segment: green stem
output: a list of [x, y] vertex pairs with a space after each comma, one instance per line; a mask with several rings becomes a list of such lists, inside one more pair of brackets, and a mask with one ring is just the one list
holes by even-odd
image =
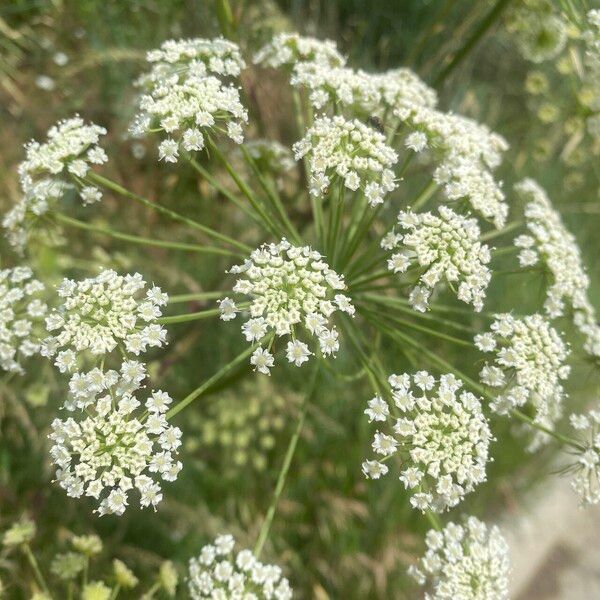
[[253, 208], [262, 220], [265, 227], [269, 232], [276, 236], [281, 236], [282, 232], [277, 227], [262, 205], [256, 199], [248, 186], [239, 176], [235, 170], [226, 158], [221, 152], [216, 144], [207, 135], [207, 147], [217, 158], [222, 164], [237, 186], [240, 191], [248, 200]]
[[524, 225], [524, 221], [517, 221], [510, 223], [501, 229], [496, 230], [492, 230], [480, 236], [480, 241], [488, 241], [495, 238], [506, 234]]
[[121, 586], [120, 584], [117, 584], [113, 590], [110, 597], [110, 600], [115, 600], [120, 592]]
[[287, 229], [292, 238], [296, 243], [300, 243], [301, 239], [299, 232], [289, 218], [278, 193], [267, 182], [263, 174], [258, 167], [255, 160], [250, 155], [246, 147], [242, 144], [241, 148], [245, 159], [259, 182], [265, 193], [271, 202], [282, 223]]
[[185, 224], [193, 228], [201, 231], [208, 236], [229, 244], [247, 253], [252, 250], [249, 246], [231, 238], [178, 213], [174, 211], [131, 192], [122, 186], [91, 171], [88, 175], [88, 179], [92, 182], [111, 190], [126, 198], [131, 199], [170, 217], [172, 219]]
[[209, 318], [220, 315], [220, 308], [212, 309], [179, 315], [161, 317], [155, 320], [157, 323], [164, 324], [173, 324]]
[[200, 175], [218, 192], [236, 205], [242, 211], [256, 222], [260, 222], [259, 217], [240, 201], [237, 197], [221, 184], [200, 164], [191, 156], [187, 156], [188, 160], [190, 164], [194, 169]]
[[512, 0], [497, 0], [496, 4], [481, 22], [473, 33], [456, 53], [450, 63], [440, 71], [433, 81], [434, 87], [439, 87], [447, 78], [460, 64], [473, 49], [485, 34], [499, 18]]
[[338, 237], [342, 216], [345, 190], [343, 180], [341, 180], [338, 194], [336, 198], [332, 196], [331, 201], [329, 219], [329, 232], [327, 248], [328, 250], [328, 258], [329, 264], [333, 267], [335, 264], [336, 251], [338, 244]]
[[258, 346], [262, 344], [265, 340], [268, 340], [272, 335], [250, 346], [199, 386], [183, 399], [172, 407], [166, 414], [166, 418], [170, 419], [180, 412], [214, 385], [226, 376], [236, 367], [250, 356]]
[[244, 254], [225, 249], [215, 247], [153, 239], [124, 233], [107, 228], [90, 224], [70, 217], [60, 213], [53, 213], [56, 220], [66, 225], [112, 237], [121, 240], [130, 242], [135, 244], [187, 251], [201, 253], [228, 256], [246, 256]]
[[260, 530], [254, 550], [255, 557], [259, 558], [267, 539], [286, 480], [297, 445], [304, 424], [309, 403], [316, 385], [317, 375], [319, 367], [318, 362], [314, 369], [300, 412], [297, 424], [288, 446], [286, 454], [279, 473], [272, 499]]
[[34, 555], [30, 548], [29, 544], [26, 543], [21, 546], [25, 554], [31, 567], [34, 572], [35, 577], [38, 583], [46, 595], [50, 598], [52, 597], [44, 577], [39, 567], [37, 560]]
[[428, 201], [433, 195], [438, 188], [437, 183], [432, 179], [423, 190], [419, 194], [412, 204], [409, 207], [411, 211], [416, 212], [425, 206]]
[[227, 291], [212, 291], [210, 292], [201, 292], [177, 295], [170, 296], [168, 302], [170, 304], [174, 304], [187, 302], [191, 301], [217, 299], [221, 298], [226, 295]]
[[433, 512], [429, 510], [425, 512], [425, 515], [433, 527], [436, 531], [441, 531], [442, 527], [438, 517], [437, 514], [433, 513]]
[[574, 439], [547, 428], [536, 421], [518, 409], [512, 409], [510, 414], [532, 427], [554, 438], [562, 444], [571, 446], [572, 447], [579, 451], [584, 451], [585, 449], [578, 441]]

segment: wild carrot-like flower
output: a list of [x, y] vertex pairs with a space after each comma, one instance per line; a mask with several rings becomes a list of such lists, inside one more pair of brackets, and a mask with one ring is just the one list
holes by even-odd
[[486, 363], [480, 374], [481, 380], [485, 385], [502, 390], [490, 405], [497, 413], [504, 414], [514, 408], [530, 404], [535, 411], [535, 420], [551, 429], [561, 413], [562, 400], [565, 394], [562, 383], [569, 375], [570, 367], [565, 363], [569, 355], [569, 348], [556, 330], [539, 314], [518, 318], [508, 314], [497, 315], [488, 332], [475, 336], [475, 344], [481, 352], [495, 353], [495, 361], [491, 364]]
[[[290, 336], [291, 340], [287, 343], [286, 356], [289, 362], [299, 367], [315, 353], [299, 338], [302, 332], [318, 339], [321, 352], [325, 355], [335, 355], [339, 347], [337, 329], [330, 324], [331, 317], [338, 310], [353, 316], [354, 308], [347, 296], [340, 292], [346, 288], [344, 279], [329, 267], [320, 254], [308, 247], [294, 247], [284, 238], [279, 244], [265, 244], [253, 252], [244, 264], [233, 267], [229, 272], [242, 276], [232, 288], [235, 293], [250, 298], [248, 309], [250, 318], [243, 324], [242, 331], [247, 341], [254, 342], [261, 341], [271, 330], [277, 337]], [[268, 374], [274, 360], [270, 346], [266, 349], [259, 347], [250, 361], [257, 371]], [[241, 311], [231, 299], [227, 298], [220, 301], [221, 318], [227, 321], [233, 319]]]
[[299, 63], [307, 62], [326, 65], [333, 67], [342, 66], [346, 63], [345, 59], [338, 51], [335, 42], [328, 40], [320, 40], [310, 37], [303, 37], [295, 33], [280, 33], [274, 37], [254, 55], [253, 62], [262, 66], [276, 68], [283, 66], [293, 66]]
[[503, 152], [507, 150], [508, 144], [501, 136], [491, 131], [485, 126], [463, 116], [443, 112], [426, 106], [409, 104], [395, 108], [394, 114], [407, 129], [405, 144], [416, 152], [427, 151], [438, 164], [433, 175], [435, 182], [443, 187], [445, 195], [449, 201], [458, 201], [466, 198], [473, 208], [484, 217], [492, 221], [496, 228], [502, 228], [506, 221], [508, 210], [501, 184], [494, 180], [493, 171], [501, 162]]
[[577, 432], [581, 440], [581, 447], [575, 454], [576, 461], [568, 467], [572, 473], [571, 486], [580, 499], [581, 504], [585, 506], [594, 505], [600, 503], [600, 411], [592, 410], [585, 414], [571, 414], [570, 419], [571, 425]]
[[47, 304], [43, 301], [41, 295], [46, 287], [39, 281], [33, 278], [33, 274], [30, 268], [21, 266], [10, 269], [0, 269], [0, 368], [12, 372], [24, 374], [23, 361], [40, 351], [40, 344], [45, 332], [44, 323], [44, 318], [48, 310]]
[[451, 374], [442, 375], [438, 381], [425, 370], [412, 374], [392, 375], [389, 379], [389, 399], [377, 396], [370, 400], [365, 412], [370, 421], [385, 424], [385, 430], [376, 432], [372, 446], [374, 452], [382, 458], [363, 462], [363, 472], [367, 478], [376, 479], [387, 473], [388, 467], [384, 462], [394, 455], [399, 457], [403, 469], [400, 478], [406, 489], [411, 490], [411, 506], [423, 511], [430, 510], [440, 512], [455, 506], [479, 484], [485, 481], [489, 444], [492, 438], [487, 420], [483, 414], [480, 401], [470, 392], [461, 390], [462, 383]]
[[59, 122], [48, 131], [48, 139], [43, 144], [33, 140], [25, 146], [26, 158], [19, 166], [19, 176], [24, 198], [4, 216], [3, 223], [9, 243], [21, 253], [24, 249], [29, 237], [29, 232], [35, 221], [51, 209], [67, 190], [76, 190], [83, 204], [88, 205], [99, 201], [103, 195], [98, 188], [86, 182], [85, 177], [94, 165], [104, 164], [108, 159], [106, 153], [98, 144], [100, 137], [106, 134], [105, 128], [92, 124], [86, 124], [79, 116]]
[[398, 159], [394, 150], [386, 144], [385, 138], [381, 133], [357, 120], [349, 121], [340, 116], [332, 117], [318, 117], [303, 139], [294, 144], [293, 149], [297, 161], [305, 156], [308, 160], [310, 175], [310, 193], [317, 197], [323, 197], [331, 186], [339, 180], [347, 190], [356, 191], [360, 188], [371, 206], [382, 203], [386, 193], [393, 191], [397, 187], [392, 169]]
[[162, 309], [169, 297], [155, 286], [145, 291], [146, 283], [139, 273], [122, 276], [111, 270], [104, 270], [98, 276], [78, 281], [64, 279], [57, 291], [63, 303], [46, 317], [46, 327], [53, 334], [44, 341], [42, 353], [50, 358], [56, 355], [55, 365], [61, 372], [74, 371], [77, 367], [78, 354], [87, 351], [92, 355], [98, 356], [110, 353], [118, 347], [127, 353], [138, 355], [149, 347], [160, 347], [166, 343], [166, 330], [155, 321], [162, 315]]
[[198, 557], [189, 560], [188, 590], [192, 600], [200, 600], [204, 598], [222, 599], [233, 598], [261, 600], [291, 600], [293, 593], [288, 580], [282, 576], [282, 570], [277, 566], [264, 564], [258, 561], [250, 550], [234, 552], [235, 540], [231, 535], [222, 535], [217, 537], [213, 543], [203, 547]]
[[394, 247], [398, 250], [388, 261], [388, 268], [396, 273], [404, 273], [412, 267], [419, 269], [419, 285], [415, 286], [411, 292], [409, 299], [415, 309], [423, 312], [427, 311], [429, 297], [437, 285], [444, 280], [451, 286], [457, 285], [456, 293], [458, 298], [464, 302], [472, 304], [475, 311], [480, 311], [483, 307], [485, 292], [491, 278], [491, 273], [488, 267], [491, 257], [489, 248], [480, 242], [480, 230], [476, 220], [457, 214], [444, 205], [438, 209], [438, 214], [403, 211], [399, 213], [398, 222], [401, 228], [408, 233], [398, 234], [394, 233], [384, 239], [383, 246], [388, 249]]
[[498, 527], [494, 526], [490, 528], [474, 517], [469, 517], [464, 526], [449, 522], [442, 531], [430, 530], [426, 536], [427, 550], [418, 567], [410, 567], [409, 572], [419, 585], [431, 584], [432, 594], [426, 594], [427, 600], [507, 600], [509, 596], [509, 577], [510, 573], [509, 548]]
[[128, 365], [124, 365], [119, 373], [109, 374], [112, 384], [105, 389], [105, 394], [94, 402], [93, 409], [88, 408], [85, 418], [80, 421], [71, 417], [65, 420], [55, 419], [52, 424], [52, 432], [49, 436], [53, 443], [50, 454], [57, 467], [56, 479], [71, 497], [89, 496], [99, 501], [97, 512], [101, 515], [108, 514], [122, 515], [130, 501], [130, 492], [135, 488], [140, 494], [140, 507], [155, 506], [163, 499], [159, 480], [174, 481], [183, 465], [174, 458], [181, 443], [181, 431], [166, 422], [165, 414], [172, 399], [163, 391], [153, 391], [145, 402], [145, 410], [140, 409], [141, 404], [136, 395], [142, 384], [137, 378], [132, 380]]

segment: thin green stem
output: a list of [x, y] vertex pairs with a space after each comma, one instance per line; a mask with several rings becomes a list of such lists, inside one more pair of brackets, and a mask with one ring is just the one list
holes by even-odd
[[115, 600], [117, 597], [121, 589], [121, 585], [119, 584], [117, 584], [112, 591], [110, 598], [110, 600]]
[[253, 158], [249, 153], [246, 147], [243, 144], [241, 147], [243, 155], [259, 182], [265, 193], [270, 200], [283, 225], [287, 228], [288, 232], [296, 243], [300, 243], [301, 239], [299, 232], [289, 218], [279, 195], [269, 184]]
[[492, 230], [480, 236], [481, 241], [489, 241], [498, 237], [504, 235], [517, 229], [524, 225], [524, 221], [517, 221], [510, 223], [501, 229]]
[[578, 441], [574, 439], [547, 428], [530, 417], [518, 409], [512, 409], [510, 414], [532, 427], [554, 438], [562, 444], [570, 446], [579, 451], [586, 450]]
[[258, 558], [262, 551], [268, 536], [286, 480], [303, 426], [306, 418], [307, 409], [316, 385], [317, 375], [319, 367], [317, 363], [313, 370], [310, 382], [301, 407], [297, 424], [288, 446], [278, 477], [272, 499], [260, 530], [254, 550], [254, 555]]
[[427, 518], [433, 527], [436, 531], [441, 531], [442, 529], [441, 522], [440, 524], [439, 518], [436, 514], [429, 510], [425, 512], [426, 519]]
[[90, 171], [87, 177], [90, 182], [95, 183], [113, 191], [126, 198], [131, 199], [167, 216], [174, 220], [185, 224], [192, 228], [202, 231], [205, 235], [231, 245], [247, 253], [252, 250], [249, 246], [197, 222], [174, 211], [131, 192], [122, 186], [111, 180]]
[[411, 211], [416, 212], [425, 206], [425, 205], [433, 195], [438, 188], [437, 183], [432, 179], [423, 190], [419, 194], [412, 204], [409, 207]]
[[212, 309], [179, 315], [161, 317], [156, 320], [157, 323], [164, 324], [173, 324], [186, 322], [205, 319], [220, 315], [220, 308]]
[[47, 584], [43, 575], [39, 567], [39, 565], [35, 556], [31, 550], [30, 545], [26, 543], [22, 545], [22, 549], [27, 558], [30, 565], [34, 573], [36, 579], [38, 583], [46, 595], [50, 598], [52, 597]]
[[512, 0], [497, 0], [496, 4], [482, 20], [471, 36], [469, 36], [461, 48], [455, 54], [453, 58], [438, 74], [433, 81], [434, 87], [439, 87], [447, 78], [461, 63], [469, 54], [486, 33], [500, 17]]
[[220, 369], [208, 379], [179, 402], [172, 407], [166, 414], [166, 419], [171, 419], [208, 390], [215, 384], [225, 377], [235, 368], [248, 358], [260, 344], [272, 337], [272, 335], [252, 345], [247, 348], [235, 358]]
[[209, 292], [202, 292], [183, 294], [170, 296], [168, 302], [170, 304], [174, 304], [187, 302], [199, 300], [203, 300], [218, 299], [226, 295], [227, 291], [211, 291]]
[[207, 146], [212, 153], [216, 156], [235, 183], [240, 191], [248, 200], [253, 208], [262, 220], [266, 230], [276, 236], [282, 236], [282, 231], [278, 228], [259, 201], [254, 196], [247, 184], [243, 181], [224, 155], [221, 152], [216, 144], [207, 136]]
[[246, 256], [244, 254], [226, 249], [208, 246], [160, 240], [133, 235], [128, 234], [104, 227], [91, 224], [75, 219], [61, 213], [53, 213], [56, 220], [66, 225], [88, 231], [96, 233], [140, 245], [158, 247], [193, 252], [226, 256]]
[[251, 218], [257, 222], [260, 222], [259, 216], [252, 211], [230, 191], [222, 185], [199, 163], [191, 156], [187, 156], [188, 160], [190, 164], [194, 169], [200, 175], [218, 192], [236, 205], [241, 210]]

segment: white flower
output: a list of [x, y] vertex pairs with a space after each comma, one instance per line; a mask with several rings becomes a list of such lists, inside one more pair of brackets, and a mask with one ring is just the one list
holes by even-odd
[[548, 321], [538, 314], [518, 318], [508, 314], [497, 315], [489, 333], [477, 336], [476, 343], [483, 352], [495, 352], [495, 360], [492, 366], [486, 363], [480, 374], [481, 380], [487, 385], [503, 388], [491, 406], [494, 411], [502, 414], [513, 408], [529, 403], [535, 409], [535, 420], [549, 428], [553, 428], [554, 424], [561, 414], [562, 400], [565, 394], [561, 381], [567, 378], [570, 369], [565, 363], [569, 354], [568, 347], [556, 330], [549, 325]]
[[45, 289], [44, 285], [39, 281], [33, 278], [33, 274], [30, 268], [21, 266], [10, 269], [0, 269], [0, 369], [21, 374], [24, 374], [23, 360], [40, 352], [40, 343], [45, 330], [44, 325], [44, 318], [48, 310], [46, 303], [42, 301], [41, 296]]
[[234, 301], [227, 297], [226, 297], [219, 301], [220, 319], [224, 321], [229, 321], [235, 319], [236, 315], [239, 310], [236, 305]]
[[410, 295], [410, 300], [416, 310], [425, 311], [432, 291], [441, 280], [445, 280], [450, 286], [457, 285], [456, 294], [461, 301], [472, 304], [476, 312], [482, 309], [486, 289], [491, 278], [491, 273], [487, 265], [492, 257], [489, 248], [480, 242], [480, 229], [475, 219], [470, 219], [456, 213], [447, 207], [442, 206], [438, 209], [439, 217], [429, 212], [416, 214], [410, 211], [400, 212], [398, 219], [399, 225], [407, 232], [398, 238], [396, 247], [399, 251], [388, 260], [388, 268], [393, 271], [403, 273], [412, 265], [418, 266], [423, 272], [419, 279], [419, 284]]
[[[386, 457], [399, 453], [402, 470], [400, 480], [412, 494], [411, 503], [416, 509], [440, 512], [455, 506], [478, 485], [485, 481], [489, 444], [492, 438], [488, 422], [483, 414], [480, 401], [468, 391], [459, 391], [463, 384], [451, 374], [442, 375], [438, 383], [427, 371], [419, 371], [412, 376], [412, 382], [419, 391], [415, 394], [411, 386], [411, 378], [407, 374], [390, 376], [389, 401], [378, 396], [370, 400], [365, 411], [370, 421], [387, 423], [390, 434], [376, 432], [373, 443], [373, 451]], [[366, 461], [363, 465], [363, 472], [367, 477], [376, 478], [386, 474], [388, 469], [376, 461]]]
[[345, 59], [338, 51], [334, 42], [327, 40], [320, 40], [309, 37], [302, 37], [295, 33], [280, 33], [258, 51], [253, 58], [253, 63], [275, 68], [285, 65], [292, 65], [305, 62], [327, 65], [334, 67], [345, 65]]
[[238, 45], [221, 37], [211, 39], [196, 38], [164, 41], [160, 48], [149, 51], [146, 56], [147, 61], [152, 65], [150, 72], [141, 76], [136, 83], [139, 86], [148, 88], [157, 83], [175, 78], [185, 79], [190, 76], [201, 77], [210, 74], [226, 77], [237, 77], [245, 67]]
[[526, 179], [515, 185], [515, 191], [527, 203], [524, 211], [527, 227], [532, 235], [519, 235], [513, 243], [520, 248], [519, 259], [521, 266], [529, 266], [541, 262], [551, 276], [544, 307], [549, 317], [556, 318], [565, 314], [565, 301], [573, 308], [575, 324], [586, 337], [585, 350], [592, 355], [600, 356], [599, 336], [596, 313], [589, 300], [588, 293], [590, 282], [583, 263], [581, 253], [575, 238], [565, 227], [559, 214], [553, 207], [545, 191], [533, 179]]
[[312, 354], [305, 343], [304, 343], [297, 340], [288, 342], [286, 352], [286, 356], [289, 362], [293, 364], [298, 367], [309, 360], [309, 356]]
[[235, 539], [230, 535], [223, 535], [216, 538], [213, 544], [202, 547], [198, 557], [190, 559], [188, 567], [188, 591], [192, 600], [201, 600], [206, 597], [215, 600], [226, 600], [236, 598], [247, 600], [292, 600], [293, 593], [288, 580], [282, 576], [282, 570], [277, 566], [264, 564], [258, 561], [251, 551], [245, 549], [235, 553]]
[[250, 362], [259, 372], [270, 376], [270, 370], [274, 364], [274, 358], [272, 354], [266, 349], [259, 347], [253, 352]]
[[469, 517], [464, 526], [449, 522], [441, 532], [430, 530], [426, 537], [427, 550], [418, 567], [410, 568], [409, 572], [420, 586], [430, 583], [432, 595], [426, 594], [427, 598], [431, 600], [508, 600], [510, 567], [508, 546], [499, 529], [495, 526], [488, 528], [485, 524], [474, 517]]
[[49, 436], [53, 443], [50, 453], [57, 467], [56, 479], [71, 497], [91, 496], [99, 501], [98, 514], [122, 514], [129, 503], [131, 489], [136, 488], [140, 495], [140, 506], [156, 506], [162, 498], [160, 483], [156, 480], [174, 481], [181, 469], [181, 463], [175, 460], [174, 453], [179, 445], [180, 430], [167, 424], [165, 415], [170, 399], [164, 392], [154, 391], [147, 402], [148, 412], [138, 411], [140, 404], [134, 394], [141, 387], [141, 380], [136, 383], [131, 380], [131, 365], [124, 364], [115, 379], [107, 373], [105, 395], [96, 400], [96, 392], [89, 389], [84, 394], [92, 395], [92, 401], [81, 401], [88, 410], [81, 422], [71, 417], [65, 420], [55, 419], [52, 424], [52, 432]]
[[[250, 298], [248, 310], [250, 317], [241, 327], [247, 342], [259, 341], [271, 332], [280, 337], [289, 336], [293, 339], [287, 343], [286, 355], [289, 362], [299, 367], [314, 353], [300, 336], [302, 331], [318, 339], [323, 355], [334, 355], [339, 348], [338, 331], [329, 323], [334, 312], [341, 311], [353, 316], [355, 310], [349, 298], [339, 292], [346, 287], [343, 279], [325, 263], [322, 256], [308, 247], [295, 247], [284, 239], [280, 243], [263, 245], [251, 253], [250, 258], [244, 264], [233, 267], [229, 272], [241, 275], [233, 287], [233, 292]], [[275, 361], [271, 352], [258, 348], [253, 355], [250, 363], [260, 372], [267, 374]], [[221, 319], [228, 320], [235, 316], [236, 306], [230, 298], [221, 300]]]
[[351, 190], [361, 188], [366, 194], [368, 186], [369, 205], [381, 204], [386, 193], [393, 191], [396, 187], [392, 168], [398, 160], [394, 150], [386, 144], [385, 137], [380, 133], [357, 120], [349, 121], [340, 116], [332, 117], [318, 117], [303, 139], [294, 144], [293, 149], [296, 160], [307, 156], [311, 179], [311, 194], [318, 197], [323, 197], [331, 185], [341, 179], [345, 187]]
[[571, 414], [570, 419], [572, 427], [576, 430], [581, 441], [581, 446], [575, 453], [575, 462], [570, 465], [569, 471], [572, 475], [571, 487], [580, 498], [583, 507], [600, 503], [600, 411], [592, 410], [584, 415]]
[[26, 157], [18, 169], [23, 198], [4, 216], [3, 223], [8, 241], [17, 251], [22, 252], [26, 245], [33, 222], [48, 211], [70, 188], [78, 191], [83, 204], [87, 205], [98, 201], [102, 195], [99, 189], [87, 183], [85, 178], [92, 165], [104, 164], [108, 159], [104, 151], [97, 145], [101, 136], [106, 134], [105, 128], [92, 124], [87, 124], [78, 116], [59, 122], [48, 130], [46, 143], [32, 141], [25, 145]]
[[242, 106], [238, 88], [232, 85], [227, 85], [215, 76], [200, 76], [190, 75], [181, 81], [177, 76], [155, 81], [147, 93], [140, 98], [138, 113], [129, 131], [138, 138], [157, 129], [165, 133], [167, 137], [159, 144], [159, 159], [169, 162], [177, 162], [180, 146], [186, 151], [203, 149], [206, 136], [219, 134], [224, 128], [229, 137], [238, 144], [242, 141], [242, 126], [248, 119], [247, 110]]
[[[394, 108], [394, 114], [401, 122], [407, 133], [407, 142], [412, 145], [419, 139], [418, 146], [424, 149], [425, 145], [438, 165], [433, 174], [436, 184], [443, 186], [446, 197], [451, 201], [468, 199], [472, 207], [484, 217], [491, 220], [497, 228], [503, 227], [506, 221], [508, 210], [501, 184], [495, 181], [492, 172], [501, 162], [503, 152], [507, 150], [508, 144], [501, 136], [491, 131], [485, 126], [465, 117], [451, 113], [445, 113], [425, 104], [406, 104]], [[421, 134], [415, 139], [415, 133]]]
[[76, 282], [65, 279], [57, 291], [63, 300], [63, 304], [49, 313], [45, 325], [52, 334], [43, 343], [42, 353], [50, 358], [59, 348], [70, 348], [78, 352], [89, 351], [93, 355], [108, 354], [120, 346], [122, 350], [136, 355], [147, 350], [148, 345], [159, 347], [165, 344], [166, 331], [154, 322], [161, 314], [160, 306], [165, 303], [165, 294], [155, 287], [143, 294], [146, 283], [139, 273], [122, 276], [111, 270], [105, 270], [95, 277]]

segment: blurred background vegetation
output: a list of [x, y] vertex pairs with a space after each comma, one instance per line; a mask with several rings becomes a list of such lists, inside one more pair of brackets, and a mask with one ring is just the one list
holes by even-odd
[[[572, 137], [566, 121], [580, 110], [573, 98], [574, 73], [551, 64], [533, 65], [522, 57], [505, 25], [511, 2], [452, 0], [231, 0], [238, 40], [248, 55], [275, 31], [290, 30], [335, 40], [353, 67], [376, 71], [407, 65], [439, 90], [441, 108], [467, 114], [505, 136], [512, 146], [501, 172], [510, 201], [512, 183], [525, 176], [535, 177], [547, 190], [570, 229], [576, 233], [593, 280], [591, 297], [598, 307], [599, 151], [583, 138], [565, 153], [565, 146]], [[34, 544], [45, 569], [69, 533], [98, 533], [106, 544], [98, 568], [119, 556], [142, 578], [150, 580], [164, 558], [181, 566], [218, 532], [231, 531], [242, 544], [252, 547], [275, 482], [303, 383], [297, 372], [279, 373], [257, 386], [245, 370], [191, 408], [184, 427], [184, 470], [175, 484], [166, 488], [166, 498], [157, 514], [129, 510], [124, 517], [95, 518], [85, 501], [71, 501], [51, 481], [45, 435], [62, 393], [48, 368], [0, 390], [0, 531], [26, 512], [37, 522], [39, 531]], [[31, 138], [42, 138], [50, 124], [75, 112], [107, 128], [111, 175], [132, 190], [251, 240], [252, 230], [234, 211], [224, 219], [222, 201], [189, 168], [157, 165], [154, 144], [134, 142], [124, 136], [133, 108], [134, 80], [142, 69], [145, 52], [171, 37], [215, 37], [220, 30], [213, 3], [207, 0], [6, 0], [0, 4], [0, 211], [4, 212], [18, 197], [16, 167], [23, 155], [22, 144]], [[415, 593], [405, 575], [406, 566], [420, 553], [422, 533], [428, 526], [414, 513], [393, 476], [368, 486], [359, 471], [373, 432], [361, 415], [370, 390], [361, 383], [324, 374], [299, 447], [264, 557], [284, 566], [301, 598], [410, 598]], [[154, 249], [150, 251], [90, 233], [72, 230], [53, 234], [53, 244], [36, 245], [30, 259], [43, 279], [54, 282], [65, 273], [81, 276], [95, 272], [99, 265], [140, 272], [174, 294], [221, 288], [226, 262]], [[495, 419], [490, 480], [460, 508], [493, 519], [527, 502], [526, 490], [552, 471], [552, 447], [532, 457], [524, 451], [525, 442], [507, 422]], [[173, 326], [170, 349], [153, 357], [152, 369], [172, 396], [181, 397], [236, 353], [241, 343], [238, 330], [203, 321], [192, 327]], [[83, 209], [74, 200], [67, 211], [85, 220], [150, 237], [183, 240], [190, 233], [107, 194], [101, 208]], [[283, 79], [263, 77], [250, 69], [244, 76], [244, 89], [255, 104], [256, 136], [265, 135], [290, 145], [296, 135], [287, 119]], [[539, 282], [517, 275], [496, 278], [489, 310], [505, 310], [516, 304], [522, 313], [540, 307]], [[8, 598], [28, 598], [31, 578], [19, 555], [0, 550], [0, 579], [17, 581], [6, 593]], [[573, 404], [587, 402], [597, 382], [590, 366], [578, 359], [573, 379], [584, 383], [585, 391], [572, 399]], [[389, 372], [411, 368], [406, 357], [378, 341]], [[532, 71], [543, 72], [551, 83], [542, 93], [527, 91]], [[455, 349], [428, 338], [428, 348], [436, 344], [449, 360], [458, 360]], [[351, 374], [357, 367], [341, 353], [335, 368]], [[0, 241], [1, 266], [13, 265], [17, 260]], [[459, 357], [475, 373], [476, 352]], [[577, 40], [577, 23], [573, 20], [569, 38]], [[486, 19], [500, 6], [501, 12], [489, 24]]]

